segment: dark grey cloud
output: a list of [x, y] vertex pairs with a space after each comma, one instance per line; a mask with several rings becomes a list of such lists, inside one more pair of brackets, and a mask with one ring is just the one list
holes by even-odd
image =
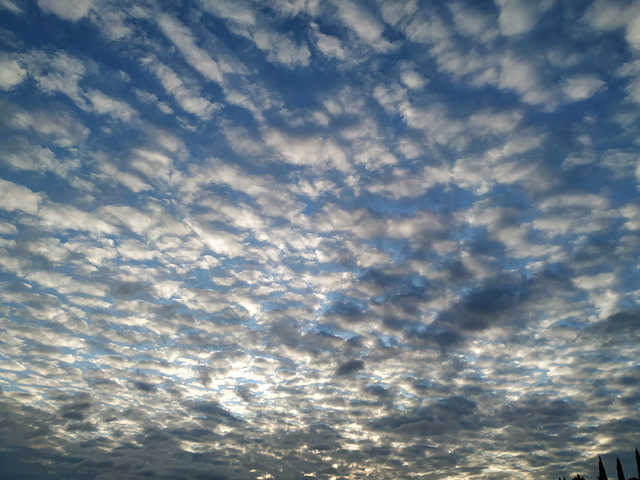
[[361, 360], [353, 359], [339, 365], [336, 371], [336, 375], [340, 376], [347, 375], [351, 374], [364, 369], [366, 364]]

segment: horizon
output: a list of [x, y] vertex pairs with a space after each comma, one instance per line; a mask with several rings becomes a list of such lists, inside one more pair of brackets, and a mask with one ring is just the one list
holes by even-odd
[[190, 3], [149, 0], [0, 0], [0, 426], [0, 476], [41, 480], [177, 479], [242, 480], [551, 479], [579, 474], [594, 480], [598, 455], [611, 475], [617, 456], [630, 475], [640, 435], [640, 1], [410, 0], [198, 0]]

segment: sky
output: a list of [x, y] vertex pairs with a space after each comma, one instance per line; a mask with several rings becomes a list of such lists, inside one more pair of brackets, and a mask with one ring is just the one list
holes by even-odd
[[170, 479], [241, 480], [541, 479], [577, 474], [595, 479], [599, 454], [612, 476], [618, 455], [629, 476], [635, 475], [633, 453], [640, 444], [640, 1], [476, 0], [196, 0], [189, 2], [151, 0], [0, 0], [0, 472], [3, 478], [46, 480]]

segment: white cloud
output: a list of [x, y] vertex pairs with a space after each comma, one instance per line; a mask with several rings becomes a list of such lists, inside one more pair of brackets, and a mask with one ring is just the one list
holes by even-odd
[[625, 11], [627, 7], [627, 3], [616, 0], [594, 0], [587, 9], [584, 15], [583, 20], [587, 21], [593, 27], [599, 30], [612, 30], [623, 27], [625, 23]]
[[96, 3], [90, 12], [90, 18], [93, 24], [97, 26], [105, 37], [113, 41], [117, 41], [125, 39], [131, 38], [134, 32], [134, 28], [127, 23], [130, 14], [133, 17], [141, 15], [134, 13], [136, 10], [123, 7], [122, 3], [115, 0], [107, 1], [103, 0]]
[[304, 42], [298, 44], [292, 40], [290, 36], [281, 32], [265, 18], [255, 16], [255, 10], [250, 3], [245, 1], [211, 0], [202, 0], [204, 7], [215, 15], [228, 21], [229, 28], [236, 33], [252, 40], [260, 51], [267, 52], [267, 60], [292, 68], [309, 65], [310, 53], [308, 47]]
[[400, 112], [407, 124], [411, 127], [423, 131], [428, 141], [432, 145], [441, 145], [448, 144], [453, 148], [458, 147], [465, 143], [465, 139], [459, 135], [464, 132], [465, 126], [463, 122], [451, 117], [447, 107], [440, 103], [436, 103], [426, 106], [416, 106], [407, 101], [402, 103], [399, 107]]
[[119, 254], [123, 257], [138, 261], [147, 261], [151, 260], [159, 254], [159, 252], [155, 252], [139, 241], [134, 239], [128, 239], [120, 243], [120, 244], [117, 248]]
[[15, 4], [13, 0], [0, 0], [0, 8], [3, 8], [15, 14], [20, 14], [24, 11], [19, 6]]
[[115, 120], [126, 122], [130, 122], [136, 115], [135, 110], [129, 105], [126, 102], [112, 98], [100, 91], [93, 89], [87, 89], [86, 96], [90, 101], [94, 112], [108, 115]]
[[287, 161], [295, 165], [305, 165], [311, 167], [315, 170], [321, 171], [332, 167], [344, 172], [350, 170], [350, 165], [346, 156], [338, 144], [330, 139], [324, 140], [321, 138], [309, 136], [295, 136], [279, 130], [273, 129], [266, 129], [263, 136], [265, 143], [271, 147], [283, 157]]
[[523, 116], [521, 112], [517, 111], [505, 111], [483, 110], [473, 114], [469, 118], [469, 125], [473, 130], [481, 135], [490, 134], [495, 135], [499, 135], [511, 132], [517, 128]]
[[38, 213], [40, 202], [41, 204], [41, 196], [37, 194], [25, 187], [0, 178], [0, 208], [6, 211], [12, 211], [19, 210], [30, 214], [34, 214]]
[[26, 77], [26, 71], [19, 65], [17, 61], [6, 56], [0, 56], [0, 89], [5, 90], [10, 90], [21, 83]]
[[64, 247], [59, 239], [52, 237], [43, 237], [36, 240], [25, 242], [24, 248], [29, 252], [38, 255], [40, 255], [54, 264], [61, 264], [68, 260], [70, 253], [68, 249]]
[[234, 24], [245, 27], [253, 25], [256, 23], [255, 11], [250, 3], [245, 0], [232, 1], [226, 0], [202, 0], [203, 5], [210, 11], [220, 17], [229, 20]]
[[11, 235], [17, 233], [17, 228], [12, 224], [2, 220], [0, 220], [0, 235]]
[[373, 140], [367, 140], [369, 139], [354, 142], [353, 149], [354, 150], [353, 157], [356, 163], [364, 165], [369, 170], [377, 170], [386, 166], [394, 165], [398, 163], [398, 161], [394, 154], [389, 151], [384, 145]]
[[202, 188], [210, 184], [228, 185], [232, 189], [242, 192], [251, 197], [259, 207], [264, 215], [292, 219], [297, 216], [302, 206], [295, 201], [286, 189], [283, 189], [281, 185], [268, 175], [251, 175], [237, 165], [230, 163], [226, 163], [216, 159], [209, 159], [206, 163], [199, 167], [191, 169], [188, 176], [183, 180], [181, 192], [184, 196], [184, 201], [190, 203], [196, 201], [201, 202]]
[[159, 101], [159, 99], [156, 95], [149, 92], [134, 88], [134, 92], [140, 101], [144, 103], [151, 104], [155, 105], [161, 111], [166, 114], [173, 114], [174, 110], [165, 103]]
[[193, 87], [185, 85], [183, 79], [179, 77], [177, 73], [169, 67], [161, 63], [146, 57], [142, 62], [150, 68], [156, 75], [164, 88], [169, 94], [173, 96], [183, 110], [197, 116], [203, 120], [209, 120], [218, 108], [217, 106], [201, 96], [199, 92]]
[[17, 110], [7, 119], [7, 123], [14, 129], [32, 130], [36, 132], [47, 141], [51, 141], [54, 145], [62, 147], [71, 147], [80, 144], [89, 135], [90, 130], [82, 124], [68, 112], [62, 111], [51, 112], [46, 110], [36, 111]]
[[161, 30], [178, 48], [184, 56], [188, 63], [198, 71], [206, 78], [221, 85], [223, 84], [223, 72], [219, 64], [210, 57], [207, 52], [197, 46], [189, 29], [167, 14], [161, 14], [158, 21]]
[[540, 68], [533, 62], [529, 58], [517, 57], [511, 52], [502, 57], [500, 61], [500, 70], [498, 83], [498, 87], [514, 90], [521, 96], [523, 101], [532, 105], [538, 105], [542, 104], [551, 110], [556, 107], [557, 101], [553, 88], [545, 84], [543, 79], [540, 76]]
[[502, 148], [501, 153], [506, 156], [510, 156], [517, 155], [532, 151], [538, 147], [542, 146], [545, 138], [545, 135], [539, 133], [534, 129], [522, 129], [524, 130], [517, 131], [512, 134]]
[[[487, 46], [481, 45], [472, 49], [456, 38], [456, 32], [438, 12], [426, 10], [414, 16], [404, 30], [410, 40], [427, 45], [430, 55], [435, 59], [439, 72], [451, 75], [455, 81], [467, 86], [480, 87], [491, 85], [515, 91], [524, 102], [533, 105], [542, 105], [548, 110], [554, 110], [559, 102], [559, 90], [553, 80], [546, 77], [546, 60], [542, 54], [524, 55], [513, 50], [495, 49], [491, 40], [496, 33], [489, 28], [473, 37], [476, 42], [487, 42]], [[510, 2], [506, 0], [505, 5], [508, 11], [522, 12], [522, 19], [531, 19], [549, 7], [550, 2]], [[455, 22], [468, 22], [467, 28], [481, 28], [480, 24], [491, 25], [491, 20], [468, 10], [464, 13], [455, 13], [461, 7], [451, 6]], [[476, 27], [471, 26], [476, 21], [480, 23]], [[536, 14], [531, 18], [527, 12]], [[456, 23], [456, 29], [462, 27]]]
[[604, 319], [613, 314], [618, 310], [618, 304], [622, 297], [619, 292], [614, 290], [618, 282], [617, 276], [611, 272], [606, 272], [601, 274], [586, 276], [578, 276], [572, 279], [573, 284], [578, 288], [589, 291], [589, 300], [597, 309], [600, 313], [600, 318]]
[[584, 100], [591, 97], [596, 93], [605, 87], [605, 82], [599, 79], [596, 75], [590, 74], [585, 74], [583, 75], [578, 75], [567, 78], [563, 81], [562, 89], [566, 96], [572, 101]]
[[86, 108], [86, 102], [79, 86], [80, 81], [86, 72], [87, 68], [83, 62], [63, 51], [58, 51], [50, 55], [42, 51], [33, 51], [22, 56], [22, 58], [27, 68], [28, 73], [36, 82], [41, 91], [48, 94], [59, 93], [65, 94], [77, 104], [80, 108]]
[[603, 230], [607, 228], [615, 218], [619, 217], [619, 213], [610, 207], [607, 197], [591, 194], [566, 194], [553, 196], [538, 203], [537, 208], [543, 213], [531, 222], [533, 227], [543, 232], [548, 236], [584, 234]]
[[133, 153], [133, 158], [131, 162], [131, 166], [144, 174], [148, 177], [161, 179], [168, 182], [172, 180], [172, 174], [178, 179], [178, 173], [173, 168], [173, 160], [167, 156], [159, 152], [145, 149], [136, 149]]
[[207, 247], [217, 254], [226, 256], [230, 258], [234, 258], [245, 254], [245, 248], [238, 236], [225, 231], [218, 230], [214, 230], [198, 223], [186, 219], [186, 222], [200, 238]]
[[535, 27], [543, 13], [553, 6], [555, 0], [543, 0], [532, 2], [525, 0], [495, 0], [500, 10], [500, 14], [498, 20], [502, 34], [507, 36], [522, 34], [531, 30]]
[[452, 2], [449, 5], [457, 32], [463, 35], [473, 37], [482, 42], [487, 42], [494, 39], [497, 36], [498, 32], [494, 25], [495, 19], [460, 2]]
[[66, 20], [76, 21], [88, 15], [89, 11], [93, 8], [94, 0], [38, 0], [39, 7], [44, 11], [48, 13], [52, 13]]
[[[46, 288], [49, 288], [64, 294], [71, 293], [81, 293], [97, 297], [103, 297], [107, 294], [108, 290], [107, 286], [94, 283], [90, 283], [85, 281], [78, 281], [68, 276], [56, 272], [44, 271], [33, 271], [25, 274], [25, 279], [39, 284]], [[72, 346], [75, 342], [69, 340], [69, 343], [65, 342], [62, 344]], [[75, 340], [80, 341], [80, 339]]]
[[625, 18], [627, 19], [626, 32], [626, 40], [631, 45], [634, 50], [640, 50], [640, 2], [636, 1], [629, 9], [626, 13]]
[[538, 257], [552, 255], [560, 250], [557, 246], [536, 243], [532, 239], [533, 231], [529, 223], [518, 220], [517, 211], [509, 206], [491, 206], [490, 201], [487, 199], [478, 201], [470, 208], [463, 213], [464, 219], [471, 226], [485, 226], [493, 239], [502, 243], [507, 249], [509, 255], [514, 258]]
[[18, 170], [29, 170], [43, 172], [49, 170], [59, 169], [58, 164], [53, 153], [50, 149], [28, 143], [24, 138], [18, 138], [13, 144], [5, 145], [6, 151], [2, 158], [3, 162]]
[[380, 84], [375, 87], [373, 93], [374, 98], [383, 106], [388, 114], [393, 115], [399, 112], [400, 106], [407, 98], [407, 91], [397, 83], [391, 83], [389, 84]]
[[436, 185], [449, 183], [452, 177], [451, 169], [445, 165], [436, 167], [426, 166], [420, 171], [416, 173], [407, 171], [403, 169], [394, 169], [392, 174], [386, 181], [372, 184], [367, 190], [389, 197], [397, 199], [402, 198], [414, 198], [423, 194], [429, 189]]
[[314, 33], [317, 47], [324, 55], [330, 58], [334, 57], [343, 60], [347, 57], [347, 53], [343, 47], [339, 38], [334, 36], [324, 34], [316, 28]]
[[147, 190], [150, 190], [152, 187], [141, 179], [137, 175], [127, 172], [120, 171], [116, 166], [104, 159], [100, 160], [98, 168], [100, 172], [96, 176], [111, 183], [120, 183], [136, 193]]
[[262, 50], [267, 52], [267, 59], [272, 62], [281, 64], [292, 68], [298, 66], [306, 66], [309, 64], [310, 52], [306, 44], [302, 44], [298, 45], [285, 35], [279, 32], [263, 28], [260, 28], [253, 33], [253, 39], [257, 47]]
[[450, 47], [450, 40], [452, 32], [441, 17], [436, 11], [430, 11], [426, 9], [410, 16], [410, 23], [405, 27], [405, 31], [409, 39], [415, 42], [427, 44], [436, 47], [433, 51], [434, 54], [440, 53], [444, 50]]
[[640, 3], [636, 0], [629, 2], [624, 2], [617, 0], [595, 0], [584, 13], [583, 20], [596, 30], [601, 31], [609, 31], [625, 28], [625, 37], [630, 46], [636, 50], [640, 49]]
[[518, 183], [526, 190], [534, 192], [541, 192], [552, 186], [555, 181], [543, 164], [537, 160], [526, 157], [527, 159], [522, 158], [522, 154], [532, 151], [542, 145], [544, 137], [533, 131], [524, 130], [514, 132], [502, 148], [496, 148], [488, 150], [481, 156], [473, 156], [463, 157], [455, 161], [453, 169], [453, 177], [456, 184], [462, 188], [471, 189], [478, 195], [484, 194], [491, 190], [495, 183], [508, 184]]
[[384, 28], [383, 24], [375, 17], [371, 11], [349, 0], [335, 1], [338, 13], [343, 23], [352, 29], [358, 37], [372, 47], [383, 52], [393, 47], [382, 35]]
[[640, 204], [630, 203], [620, 208], [620, 212], [627, 220], [624, 226], [626, 228], [629, 230], [640, 230]]
[[122, 224], [129, 230], [139, 235], [143, 235], [147, 233], [150, 228], [156, 221], [148, 215], [135, 208], [127, 206], [116, 206], [110, 205], [101, 208], [99, 214], [102, 218], [106, 217], [111, 219], [113, 221]]
[[[88, 69], [83, 62], [63, 51], [58, 51], [51, 55], [41, 51], [33, 51], [21, 57], [27, 68], [28, 73], [36, 82], [41, 91], [48, 94], [61, 93], [66, 95], [75, 102], [77, 106], [85, 110], [108, 115], [114, 119], [129, 122], [136, 116], [135, 110], [124, 101], [115, 99], [96, 89], [83, 90], [79, 84]], [[54, 116], [53, 112], [48, 116]]]
[[409, 0], [402, 2], [398, 2], [394, 0], [377, 0], [383, 20], [388, 24], [396, 26], [401, 23], [406, 22], [414, 16], [418, 9], [419, 5], [417, 0]]
[[408, 88], [414, 90], [418, 90], [424, 87], [427, 82], [420, 73], [414, 70], [405, 69], [401, 74], [401, 80], [404, 85]]
[[86, 231], [96, 235], [114, 234], [118, 231], [114, 226], [93, 213], [81, 210], [70, 205], [61, 204], [52, 202], [43, 205], [40, 209], [38, 215], [42, 227], [49, 230], [60, 230], [64, 231], [69, 230]]
[[630, 79], [625, 89], [627, 95], [626, 100], [636, 103], [640, 103], [640, 60], [632, 60], [621, 65], [616, 72], [616, 74], [622, 77], [629, 77]]

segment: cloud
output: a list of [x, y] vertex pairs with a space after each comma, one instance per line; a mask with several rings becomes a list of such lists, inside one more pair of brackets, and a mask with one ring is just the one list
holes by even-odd
[[364, 369], [364, 362], [360, 360], [350, 360], [345, 363], [340, 365], [336, 370], [336, 375], [343, 376], [351, 374], [360, 370]]
[[337, 2], [336, 5], [340, 19], [346, 25], [353, 30], [360, 39], [375, 49], [384, 51], [392, 48], [392, 44], [382, 37], [384, 26], [372, 13], [372, 12], [355, 2], [348, 1], [346, 2]]
[[66, 95], [80, 107], [84, 107], [87, 104], [82, 95], [79, 83], [86, 73], [87, 68], [83, 62], [63, 51], [59, 51], [50, 55], [42, 51], [36, 51], [23, 55], [22, 59], [26, 65], [29, 76], [33, 78], [42, 92], [49, 94], [61, 93]]
[[119, 171], [117, 167], [105, 160], [100, 162], [99, 171], [97, 174], [98, 178], [103, 178], [113, 183], [120, 183], [136, 193], [142, 191], [151, 189], [151, 186], [143, 181], [140, 177], [132, 173]]
[[305, 42], [298, 43], [292, 40], [291, 36], [277, 31], [268, 19], [262, 16], [256, 16], [248, 2], [236, 2], [203, 0], [204, 7], [212, 13], [226, 20], [234, 32], [252, 40], [258, 49], [267, 53], [267, 60], [290, 68], [309, 65], [310, 52]]
[[438, 167], [425, 166], [421, 172], [412, 172], [401, 169], [394, 169], [392, 177], [383, 183], [374, 184], [369, 187], [369, 191], [387, 196], [395, 199], [406, 197], [414, 198], [422, 195], [429, 189], [437, 185], [447, 185], [451, 179], [451, 169], [447, 166], [436, 166]]
[[305, 66], [309, 64], [310, 53], [308, 47], [304, 44], [298, 45], [291, 40], [285, 35], [265, 29], [257, 29], [253, 35], [253, 39], [257, 47], [262, 50], [268, 52], [267, 59], [273, 62], [279, 63], [290, 67], [297, 66]]
[[66, 204], [46, 203], [38, 212], [39, 220], [45, 229], [58, 230], [78, 230], [91, 232], [95, 234], [116, 233], [115, 227], [109, 223], [97, 217], [91, 213]]
[[166, 92], [174, 98], [183, 110], [196, 116], [203, 120], [209, 120], [217, 109], [216, 105], [201, 96], [197, 87], [188, 85], [176, 72], [169, 67], [151, 58], [145, 58], [141, 62], [150, 68], [156, 75]]
[[535, 64], [528, 59], [518, 57], [512, 54], [508, 54], [499, 61], [501, 69], [499, 75], [498, 87], [502, 88], [514, 90], [521, 95], [523, 101], [529, 104], [546, 104], [550, 108], [554, 108], [556, 101], [553, 90], [548, 89], [539, 75], [539, 70]]
[[593, 232], [605, 228], [608, 223], [615, 218], [615, 213], [609, 207], [608, 200], [600, 195], [560, 195], [546, 199], [538, 204], [542, 214], [532, 223], [535, 228], [545, 231], [550, 235]]
[[640, 7], [637, 2], [626, 3], [617, 1], [607, 2], [600, 0], [595, 0], [588, 8], [585, 12], [583, 17], [583, 21], [587, 22], [590, 26], [599, 31], [608, 31], [620, 29], [625, 29], [625, 39], [632, 48], [636, 50], [640, 47]]
[[316, 44], [317, 48], [327, 57], [334, 57], [343, 60], [347, 58], [347, 53], [343, 47], [339, 38], [329, 35], [324, 34], [319, 31], [315, 31]]
[[21, 83], [26, 77], [26, 71], [19, 65], [17, 61], [6, 56], [2, 56], [0, 59], [0, 88], [3, 90], [10, 90]]
[[283, 131], [273, 129], [269, 129], [264, 132], [264, 141], [277, 152], [287, 161], [295, 165], [306, 165], [316, 170], [323, 170], [329, 167], [332, 167], [344, 172], [349, 170], [350, 166], [347, 157], [338, 144], [331, 139], [321, 139], [316, 137], [306, 136], [300, 136]]
[[203, 50], [197, 46], [190, 31], [175, 19], [163, 13], [159, 18], [158, 23], [162, 31], [180, 50], [188, 62], [206, 78], [221, 85], [223, 84], [223, 73], [221, 67]]
[[605, 87], [605, 83], [596, 76], [592, 75], [583, 75], [581, 76], [576, 76], [565, 79], [565, 80], [562, 86], [563, 91], [570, 100], [575, 101], [583, 100], [589, 98]]
[[4, 99], [0, 104], [0, 419], [13, 435], [0, 438], [4, 476], [55, 478], [297, 479], [368, 478], [557, 478], [579, 472], [588, 477], [600, 454], [606, 461], [637, 438], [638, 285], [639, 229], [636, 104], [640, 68], [635, 59], [636, 2], [501, 2], [357, 1], [199, 1], [185, 9], [156, 2], [81, 2], [73, 13], [66, 2], [40, 2], [42, 9], [4, 0], [3, 11], [16, 13], [0, 32], [6, 51], [1, 58]]
[[[473, 9], [461, 2], [454, 2], [449, 5], [453, 18], [456, 29], [460, 34], [467, 36], [471, 36], [482, 42], [487, 42], [493, 40], [498, 34], [494, 24], [495, 20], [491, 15], [479, 10]], [[503, 19], [503, 22], [509, 20]]]
[[45, 12], [54, 14], [65, 20], [76, 21], [88, 15], [94, 4], [94, 0], [83, 0], [79, 1], [71, 0], [38, 0], [38, 6]]
[[31, 111], [16, 109], [5, 121], [11, 128], [22, 130], [28, 130], [36, 132], [44, 142], [51, 141], [55, 146], [66, 147], [78, 146], [89, 135], [90, 130], [82, 125], [78, 119], [68, 111], [60, 110], [55, 112], [51, 112], [43, 110], [39, 111]]
[[483, 194], [491, 190], [495, 184], [519, 184], [523, 187], [535, 191], [545, 191], [555, 183], [543, 165], [535, 160], [521, 162], [517, 158], [523, 158], [525, 153], [533, 152], [542, 145], [543, 138], [530, 132], [518, 132], [499, 149], [489, 150], [481, 157], [464, 157], [457, 160], [453, 167], [453, 179], [459, 187], [472, 190], [477, 194]]
[[535, 27], [543, 13], [552, 7], [555, 1], [551, 0], [547, 0], [534, 4], [521, 0], [497, 0], [496, 2], [500, 10], [500, 14], [498, 20], [502, 34], [505, 35], [516, 35], [526, 33]]
[[2, 200], [1, 204], [4, 211], [12, 211], [19, 210], [29, 214], [35, 214], [39, 211], [39, 206], [42, 200], [40, 195], [23, 186], [6, 180], [0, 179], [0, 184], [2, 187], [0, 195]]
[[100, 114], [104, 114], [108, 115], [115, 120], [119, 120], [125, 122], [130, 122], [135, 117], [136, 113], [127, 103], [110, 97], [99, 91], [90, 89], [86, 93], [87, 98], [91, 102], [92, 110]]
[[0, 7], [1, 7], [15, 14], [21, 14], [23, 11], [19, 6], [15, 4], [13, 0], [1, 0], [0, 3]]

